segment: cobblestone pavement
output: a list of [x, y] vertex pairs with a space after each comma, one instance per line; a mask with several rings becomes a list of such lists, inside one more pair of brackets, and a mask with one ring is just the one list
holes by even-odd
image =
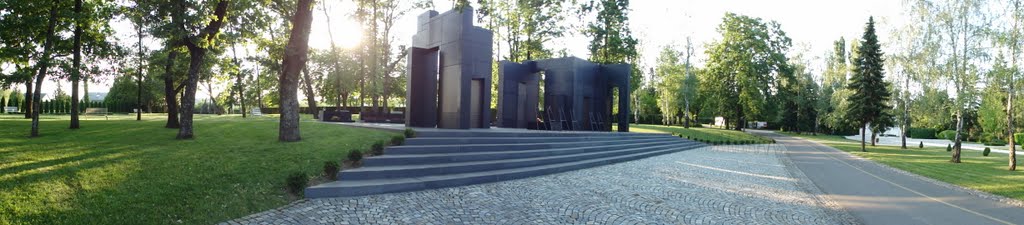
[[280, 208], [229, 221], [223, 224], [838, 224], [847, 223], [816, 197], [805, 179], [796, 178], [804, 174], [789, 171], [779, 145], [755, 145], [751, 146], [722, 146], [708, 147], [605, 166], [525, 179], [477, 185], [412, 192], [348, 198], [302, 200]]

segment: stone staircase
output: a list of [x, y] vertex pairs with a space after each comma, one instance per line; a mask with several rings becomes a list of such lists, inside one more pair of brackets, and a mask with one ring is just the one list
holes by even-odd
[[501, 181], [544, 175], [604, 165], [701, 147], [705, 144], [663, 134], [596, 132], [494, 131], [433, 130], [416, 132], [418, 137], [407, 139], [405, 145], [385, 148], [385, 155], [365, 158], [362, 167], [341, 171], [337, 181], [307, 188], [304, 195], [308, 198], [348, 197], [459, 186]]

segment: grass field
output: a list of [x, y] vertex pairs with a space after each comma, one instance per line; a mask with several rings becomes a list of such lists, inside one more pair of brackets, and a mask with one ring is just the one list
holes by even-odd
[[860, 142], [849, 140], [839, 136], [819, 135], [815, 136], [805, 135], [796, 135], [791, 133], [786, 135], [796, 136], [821, 143], [850, 153], [865, 158], [913, 173], [945, 182], [1017, 199], [1024, 200], [1024, 171], [1024, 167], [1018, 166], [1018, 171], [1007, 171], [1008, 155], [992, 152], [988, 157], [982, 156], [982, 151], [963, 150], [961, 156], [962, 163], [956, 164], [950, 163], [951, 153], [946, 151], [944, 147], [927, 147], [922, 149], [914, 146], [906, 150], [901, 149], [897, 146], [867, 146], [867, 152], [860, 152]]
[[165, 115], [144, 115], [144, 121], [134, 121], [134, 115], [116, 115], [107, 120], [100, 116], [83, 117], [80, 130], [68, 130], [68, 116], [43, 116], [41, 123], [41, 137], [28, 139], [30, 122], [19, 115], [0, 115], [0, 224], [210, 224], [281, 206], [295, 200], [285, 190], [285, 178], [290, 172], [303, 171], [312, 176], [320, 174], [324, 161], [342, 159], [350, 149], [367, 150], [373, 142], [385, 140], [397, 133], [310, 122], [306, 117], [301, 125], [303, 142], [283, 143], [277, 141], [277, 121], [274, 115], [244, 119], [239, 116], [220, 116], [198, 115], [195, 122], [195, 140], [174, 140], [177, 130], [163, 128]]
[[712, 141], [764, 141], [764, 139], [741, 131], [729, 130], [714, 128], [704, 128], [692, 127], [687, 129], [680, 126], [670, 126], [643, 124], [630, 124], [630, 132], [651, 133], [661, 133], [682, 134], [684, 138], [688, 136], [694, 139], [698, 139]]

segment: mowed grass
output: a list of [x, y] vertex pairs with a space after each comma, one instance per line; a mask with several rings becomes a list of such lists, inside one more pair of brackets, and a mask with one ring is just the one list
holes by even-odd
[[649, 133], [659, 133], [682, 134], [684, 138], [688, 136], [693, 139], [697, 139], [709, 141], [763, 141], [766, 139], [740, 131], [720, 129], [716, 128], [703, 128], [697, 127], [685, 128], [681, 126], [672, 126], [643, 124], [630, 124], [630, 132]]
[[386, 140], [397, 133], [309, 122], [307, 117], [301, 124], [302, 142], [282, 143], [277, 141], [278, 129], [277, 117], [271, 116], [242, 119], [239, 115], [225, 116], [196, 115], [194, 140], [175, 140], [176, 129], [163, 128], [165, 115], [145, 115], [144, 121], [134, 121], [134, 115], [117, 115], [106, 121], [102, 116], [83, 117], [80, 130], [68, 130], [68, 116], [44, 116], [41, 122], [41, 138], [28, 138], [30, 122], [19, 115], [0, 115], [0, 224], [211, 224], [282, 206], [294, 200], [285, 190], [285, 179], [290, 172], [303, 171], [311, 176], [320, 175], [324, 161], [343, 159], [350, 149], [367, 150], [373, 142]]
[[796, 136], [821, 143], [847, 152], [906, 171], [945, 182], [1015, 199], [1024, 200], [1024, 172], [1024, 168], [1018, 164], [1018, 171], [1008, 171], [1008, 154], [992, 152], [988, 157], [983, 156], [981, 151], [963, 149], [961, 156], [961, 164], [950, 163], [951, 153], [946, 151], [945, 147], [932, 147], [918, 148], [917, 143], [908, 143], [908, 150], [901, 149], [897, 146], [873, 146], [867, 145], [867, 152], [860, 152], [860, 142], [846, 139], [840, 136], [819, 135], [815, 136], [805, 135], [797, 135], [788, 133], [785, 135]]

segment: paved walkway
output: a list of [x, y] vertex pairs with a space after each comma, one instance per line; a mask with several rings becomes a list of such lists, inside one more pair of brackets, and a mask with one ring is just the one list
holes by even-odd
[[1002, 203], [991, 196], [959, 188], [952, 188], [946, 184], [896, 170], [871, 161], [865, 160], [826, 146], [801, 139], [789, 137], [763, 131], [751, 131], [760, 135], [771, 136], [789, 149], [788, 154], [795, 166], [805, 173], [822, 191], [859, 221], [865, 224], [1024, 224], [1024, 208], [1016, 207]]
[[815, 197], [813, 187], [802, 175], [789, 170], [779, 145], [708, 147], [606, 166], [531, 178], [477, 185], [403, 193], [347, 198], [303, 200], [281, 208], [226, 222], [226, 224], [847, 224], [853, 221], [835, 216], [844, 214], [823, 206], [823, 202]]

